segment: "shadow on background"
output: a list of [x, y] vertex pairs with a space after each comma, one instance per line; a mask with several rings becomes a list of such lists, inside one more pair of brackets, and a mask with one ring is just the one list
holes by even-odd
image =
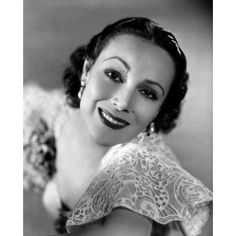
[[[47, 89], [62, 87], [61, 79], [63, 70], [68, 64], [69, 56], [77, 46], [86, 43], [94, 34], [98, 32], [106, 25], [123, 17], [132, 16], [146, 16], [155, 20], [175, 34], [188, 59], [188, 69], [190, 76], [189, 88], [182, 114], [176, 129], [165, 138], [185, 168], [205, 184], [212, 190], [212, 1], [200, 0], [196, 1], [192, 0], [120, 0], [116, 1], [108, 0], [56, 0], [24, 0], [24, 83], [35, 82]], [[24, 236], [35, 236], [53, 234], [52, 222], [42, 206], [40, 196], [29, 192], [24, 192]], [[212, 221], [205, 228], [202, 236], [212, 236]]]

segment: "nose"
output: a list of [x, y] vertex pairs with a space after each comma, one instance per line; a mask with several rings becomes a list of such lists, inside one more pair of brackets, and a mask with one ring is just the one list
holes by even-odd
[[124, 89], [121, 91], [117, 91], [117, 93], [112, 97], [111, 101], [112, 103], [118, 111], [121, 111], [129, 113], [134, 113], [134, 110], [132, 106], [131, 101], [133, 96], [133, 92], [128, 90], [128, 89], [124, 91]]

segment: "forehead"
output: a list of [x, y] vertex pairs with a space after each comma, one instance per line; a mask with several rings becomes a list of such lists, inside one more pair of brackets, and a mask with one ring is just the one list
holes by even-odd
[[120, 57], [126, 61], [130, 65], [131, 69], [135, 69], [141, 72], [146, 72], [150, 75], [155, 75], [160, 73], [166, 76], [174, 78], [174, 62], [168, 53], [164, 49], [157, 45], [155, 45], [148, 41], [140, 37], [134, 35], [128, 34], [123, 34], [117, 36], [110, 40], [110, 41], [105, 47], [102, 51], [98, 59], [98, 60], [102, 61], [110, 57], [116, 56]]

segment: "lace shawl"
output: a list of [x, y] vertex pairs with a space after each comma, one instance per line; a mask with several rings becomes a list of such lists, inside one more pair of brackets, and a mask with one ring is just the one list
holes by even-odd
[[89, 186], [77, 203], [67, 223], [67, 228], [68, 232], [73, 231], [73, 226], [81, 226], [98, 220], [108, 215], [115, 208], [120, 207], [124, 207], [149, 218], [161, 224], [167, 224], [173, 221], [181, 221], [183, 229], [188, 236], [198, 235], [201, 231], [202, 226], [206, 223], [209, 215], [209, 205], [212, 200], [212, 195], [211, 191], [189, 173], [180, 166], [173, 153], [164, 143], [160, 135], [154, 134], [148, 137], [144, 132], [128, 143], [114, 146], [104, 157], [103, 162], [103, 167], [99, 173]]

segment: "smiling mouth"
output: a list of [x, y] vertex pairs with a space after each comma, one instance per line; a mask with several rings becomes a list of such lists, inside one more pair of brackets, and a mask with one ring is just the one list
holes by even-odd
[[121, 129], [129, 125], [130, 124], [126, 121], [117, 117], [116, 117], [109, 112], [100, 108], [98, 108], [98, 111], [101, 119], [104, 124], [108, 127], [112, 129]]

